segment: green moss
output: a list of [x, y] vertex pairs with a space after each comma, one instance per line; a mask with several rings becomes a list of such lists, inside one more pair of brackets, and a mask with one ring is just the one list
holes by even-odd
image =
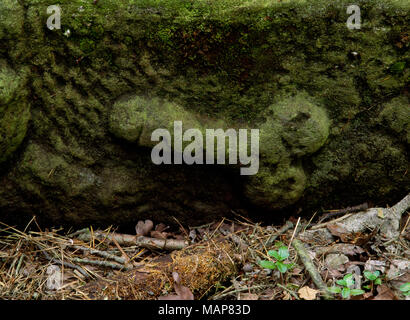
[[246, 182], [244, 185], [244, 194], [251, 203], [257, 206], [267, 209], [279, 209], [295, 203], [301, 196], [305, 188], [306, 180], [306, 176], [302, 167], [298, 166], [290, 166], [285, 164], [281, 164], [275, 168], [266, 167], [260, 168], [258, 174], [247, 178]]
[[[39, 194], [42, 187], [53, 187], [62, 190], [71, 196], [75, 196], [79, 195], [93, 187], [99, 187], [102, 183], [102, 179], [91, 170], [87, 168], [79, 166], [72, 166], [65, 160], [63, 156], [52, 153], [44, 149], [41, 145], [33, 143], [29, 145], [23, 154], [21, 164], [18, 169], [22, 173], [25, 189], [37, 190]], [[33, 176], [42, 182], [39, 186], [28, 178]]]
[[388, 127], [396, 133], [403, 137], [403, 140], [410, 144], [410, 106], [409, 99], [404, 96], [393, 99], [385, 105], [380, 113], [379, 118], [382, 122], [386, 123]]
[[25, 87], [26, 79], [24, 73], [20, 75], [15, 73], [13, 70], [7, 67], [3, 64], [0, 64], [0, 163], [8, 159], [19, 146], [25, 137], [30, 116], [30, 107], [27, 98], [27, 91]]
[[325, 142], [329, 134], [330, 122], [324, 109], [312, 103], [305, 94], [297, 94], [299, 95], [284, 99], [268, 108], [265, 114], [267, 121], [261, 126], [261, 144], [263, 149], [267, 148], [267, 152], [273, 152], [272, 164], [277, 161], [276, 156], [281, 144], [285, 144], [291, 157], [299, 157], [316, 152]]
[[[137, 142], [139, 145], [148, 147], [157, 144], [151, 141], [151, 133], [155, 130], [160, 128], [168, 130], [173, 138], [174, 134], [174, 121], [182, 121], [184, 130], [192, 128], [202, 129], [202, 125], [199, 123], [194, 114], [188, 112], [176, 104], [157, 98], [150, 99], [137, 96], [135, 97], [126, 97], [122, 98], [114, 104], [110, 117], [110, 129], [113, 134], [118, 137], [126, 140], [130, 142]], [[183, 145], [188, 144], [184, 141]]]

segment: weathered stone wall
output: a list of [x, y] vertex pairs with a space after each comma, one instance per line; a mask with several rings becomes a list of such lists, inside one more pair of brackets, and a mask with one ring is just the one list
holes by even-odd
[[[409, 158], [410, 126], [409, 91], [409, 1], [355, 1], [361, 9], [362, 25], [360, 30], [349, 30], [346, 26], [348, 1], [253, 1], [225, 0], [208, 1], [100, 0], [95, 4], [91, 1], [1, 0], [0, 9], [0, 218], [18, 217], [33, 213], [53, 221], [79, 223], [121, 223], [147, 217], [168, 222], [173, 215], [181, 221], [195, 223], [231, 213], [232, 209], [272, 213], [280, 209], [344, 206], [370, 200], [383, 204], [395, 201], [410, 190]], [[150, 160], [151, 132], [160, 127], [169, 128], [174, 120], [181, 120], [186, 128], [260, 128], [260, 169], [256, 176], [240, 176], [236, 166], [186, 165], [155, 166]], [[62, 10], [61, 30], [47, 30], [47, 6], [58, 3]]]

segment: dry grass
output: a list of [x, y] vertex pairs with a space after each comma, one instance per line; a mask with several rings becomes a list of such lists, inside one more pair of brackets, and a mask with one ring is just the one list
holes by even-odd
[[[201, 241], [183, 249], [166, 254], [162, 252], [153, 252], [133, 246], [122, 247], [117, 244], [93, 239], [87, 244], [70, 235], [62, 235], [62, 230], [42, 231], [22, 231], [4, 224], [0, 230], [0, 298], [14, 300], [37, 299], [153, 299], [173, 292], [172, 272], [178, 272], [182, 280], [182, 284], [190, 288], [198, 299], [213, 288], [215, 284], [229, 279], [236, 271], [234, 262], [231, 257], [233, 245], [215, 233], [209, 241]], [[50, 266], [60, 266], [62, 280], [58, 290], [47, 284], [51, 276], [47, 271]], [[111, 233], [110, 229], [106, 231], [107, 235]]]

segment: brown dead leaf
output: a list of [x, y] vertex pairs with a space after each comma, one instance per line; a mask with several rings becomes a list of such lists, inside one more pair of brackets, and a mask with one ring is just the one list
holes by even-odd
[[155, 226], [155, 231], [162, 232], [169, 228], [169, 227], [164, 224], [164, 223], [160, 223]]
[[161, 239], [167, 239], [168, 233], [166, 232], [161, 232], [154, 230], [155, 231], [151, 231], [150, 234], [152, 238]]
[[292, 271], [292, 275], [300, 275], [303, 270], [304, 269], [296, 267], [291, 270]]
[[334, 223], [326, 225], [328, 230], [329, 230], [331, 234], [335, 236], [340, 237], [344, 236], [349, 233], [346, 229], [339, 225], [335, 223]]
[[366, 252], [362, 248], [356, 245], [348, 243], [338, 243], [331, 246], [322, 246], [314, 248], [314, 251], [319, 255], [333, 253], [342, 253], [348, 256], [353, 256], [357, 254], [362, 254], [360, 253]]
[[340, 238], [342, 242], [347, 243], [351, 243], [357, 245], [363, 245], [369, 241], [377, 232], [377, 228], [375, 229], [370, 233], [369, 234], [360, 232], [350, 232], [348, 231], [343, 227], [336, 223], [332, 223], [334, 224], [329, 224], [328, 223], [327, 228], [331, 233], [331, 234]]
[[379, 286], [378, 285], [377, 289], [378, 295], [372, 300], [398, 300], [397, 296], [392, 292], [390, 288], [383, 284]]
[[299, 296], [301, 298], [305, 300], [315, 300], [316, 298], [316, 296], [319, 291], [311, 288], [307, 286], [305, 286], [298, 290]]
[[139, 220], [135, 228], [137, 236], [147, 236], [153, 228], [153, 222], [150, 220], [145, 220], [145, 222], [141, 220]]
[[193, 294], [189, 288], [184, 286], [181, 284], [181, 280], [179, 275], [176, 271], [171, 274], [173, 275], [174, 283], [174, 290], [175, 288], [176, 295], [170, 295], [159, 297], [158, 300], [194, 300], [194, 298]]
[[260, 297], [256, 294], [250, 293], [239, 293], [238, 301], [239, 300], [258, 300], [259, 298]]
[[286, 300], [292, 300], [292, 297], [286, 290], [283, 294], [283, 298], [281, 299]]
[[342, 272], [345, 270], [338, 271], [340, 270], [335, 269], [331, 269], [329, 270], [324, 270], [321, 274], [323, 278], [342, 278], [343, 276]]
[[371, 292], [367, 292], [363, 294], [363, 298], [366, 300], [368, 299], [371, 300], [369, 298], [373, 297], [373, 293]]

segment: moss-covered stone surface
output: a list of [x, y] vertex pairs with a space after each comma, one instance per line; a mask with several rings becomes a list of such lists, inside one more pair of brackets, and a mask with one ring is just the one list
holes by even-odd
[[[346, 25], [349, 1], [303, 0], [274, 1], [208, 0], [100, 0], [95, 3], [91, 0], [1, 0], [0, 9], [0, 216], [16, 218], [33, 213], [53, 221], [77, 223], [124, 223], [147, 217], [164, 221], [199, 222], [235, 212], [264, 212], [271, 215], [280, 210], [342, 207], [370, 200], [382, 204], [394, 202], [410, 190], [409, 157], [410, 129], [409, 87], [410, 63], [409, 2], [404, 0], [354, 1], [361, 9], [362, 29], [349, 30]], [[213, 129], [260, 129], [260, 170], [255, 176], [240, 176], [237, 166], [221, 165], [154, 165], [151, 160], [151, 132], [159, 127], [171, 129], [175, 120], [183, 121], [184, 128]], [[47, 6], [56, 4], [61, 7], [61, 29], [48, 30], [47, 25]]]

